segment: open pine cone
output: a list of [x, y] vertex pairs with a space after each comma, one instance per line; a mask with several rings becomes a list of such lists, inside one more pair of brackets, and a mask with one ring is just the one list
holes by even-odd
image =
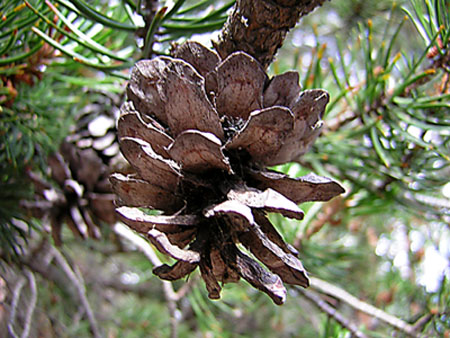
[[30, 210], [34, 217], [47, 220], [50, 225], [53, 239], [57, 245], [62, 244], [62, 228], [65, 223], [75, 235], [81, 238], [99, 238], [102, 224], [112, 225], [117, 222], [114, 202], [115, 196], [107, 179], [111, 173], [111, 168], [124, 166], [124, 161], [119, 152], [115, 130], [115, 122], [122, 98], [118, 95], [103, 93], [88, 92], [89, 97], [97, 99], [84, 108], [77, 117], [73, 132], [65, 138], [58, 151], [48, 158], [49, 175], [53, 182], [49, 182], [36, 173], [28, 173], [35, 187], [34, 199], [22, 201], [22, 206]]
[[[120, 150], [137, 173], [126, 176], [115, 172], [110, 178], [114, 192], [118, 195], [120, 207], [116, 209], [121, 219], [133, 229], [147, 236], [157, 249], [178, 261], [173, 266], [163, 265], [155, 268], [154, 273], [164, 280], [177, 280], [189, 274], [198, 266], [211, 299], [220, 299], [221, 283], [236, 282], [242, 277], [255, 287], [268, 294], [276, 304], [283, 304], [287, 295], [282, 282], [308, 287], [309, 280], [295, 249], [285, 242], [267, 218], [267, 212], [277, 212], [289, 218], [302, 219], [303, 213], [296, 204], [308, 201], [326, 201], [345, 191], [337, 182], [311, 174], [297, 179], [263, 168], [295, 160], [306, 152], [320, 132], [322, 115], [330, 96], [323, 90], [308, 90], [301, 92], [297, 72], [288, 72], [269, 79], [259, 63], [245, 52], [235, 52], [222, 61], [215, 52], [195, 42], [186, 42], [172, 50], [173, 57], [161, 57], [140, 61], [134, 66], [127, 90], [128, 100], [122, 106], [118, 126]], [[139, 207], [163, 210], [163, 215], [151, 216], [143, 212]], [[240, 244], [269, 269], [267, 270], [240, 250]]]

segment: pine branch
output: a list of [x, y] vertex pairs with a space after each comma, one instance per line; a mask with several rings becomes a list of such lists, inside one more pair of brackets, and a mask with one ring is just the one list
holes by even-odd
[[270, 1], [266, 0], [262, 1], [238, 0], [235, 5], [215, 45], [216, 50], [223, 59], [235, 51], [243, 51], [253, 56], [266, 68], [271, 64], [277, 51], [282, 45], [288, 31], [293, 28], [302, 16], [306, 15], [319, 6], [323, 4], [326, 0], [284, 0]]
[[295, 289], [298, 291], [309, 300], [322, 311], [326, 313], [329, 316], [333, 318], [343, 327], [349, 330], [352, 336], [359, 338], [368, 338], [368, 336], [366, 335], [357, 328], [355, 324], [351, 322], [346, 318], [339, 312], [334, 308], [323, 300], [316, 294], [312, 292], [296, 287]]
[[27, 269], [25, 272], [27, 276], [30, 286], [31, 295], [26, 314], [25, 319], [24, 328], [21, 337], [25, 338], [29, 337], [30, 330], [32, 322], [33, 314], [36, 307], [37, 301], [37, 288], [36, 281], [34, 275], [31, 271]]
[[[120, 223], [116, 223], [113, 229], [116, 234], [132, 243], [147, 257], [154, 266], [160, 266], [163, 264], [157, 256], [147, 241], [146, 241], [127, 227]], [[170, 333], [171, 338], [177, 337], [178, 326], [178, 322], [176, 318], [177, 305], [176, 303], [179, 297], [175, 292], [172, 285], [169, 281], [162, 281], [164, 293], [167, 303], [170, 315], [171, 335]]]
[[8, 328], [8, 332], [11, 336], [15, 338], [19, 336], [15, 333], [14, 326], [16, 318], [16, 314], [18, 307], [19, 302], [21, 293], [22, 290], [25, 285], [26, 280], [22, 275], [19, 280], [16, 284], [13, 291], [13, 296], [11, 304], [10, 318], [9, 318], [7, 326]]
[[[26, 278], [22, 275], [21, 275], [15, 285], [13, 292], [13, 299], [12, 297], [10, 316], [7, 325], [8, 329], [8, 333], [13, 337], [29, 338], [33, 314], [36, 307], [37, 301], [37, 290], [36, 281], [33, 273], [29, 269], [25, 269], [24, 274], [28, 277]], [[23, 325], [21, 325], [23, 328], [22, 333], [19, 335], [16, 333], [14, 327], [16, 323], [16, 319], [18, 318], [18, 311], [22, 307], [19, 305], [22, 292], [22, 290], [25, 286], [27, 279], [28, 279], [29, 286], [31, 295], [30, 294], [29, 301], [25, 304], [26, 310]]]
[[71, 282], [75, 287], [77, 291], [80, 300], [88, 318], [89, 323], [91, 327], [92, 332], [95, 338], [102, 337], [101, 331], [99, 327], [93, 311], [91, 307], [87, 298], [86, 293], [85, 287], [77, 276], [76, 274], [62, 254], [55, 247], [50, 247], [49, 249], [58, 264], [62, 269]]
[[332, 284], [317, 278], [310, 277], [311, 283], [311, 287], [321, 292], [336, 298], [346, 303], [352, 307], [358, 310], [378, 319], [407, 334], [412, 337], [417, 337], [416, 328], [400, 319], [385, 312], [380, 309], [373, 306], [358, 299], [346, 291]]

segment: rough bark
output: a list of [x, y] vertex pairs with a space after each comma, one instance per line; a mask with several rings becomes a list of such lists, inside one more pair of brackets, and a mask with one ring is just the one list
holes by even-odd
[[243, 51], [253, 56], [262, 64], [264, 68], [267, 68], [273, 60], [275, 54], [282, 44], [288, 31], [293, 28], [302, 16], [306, 15], [319, 6], [323, 4], [326, 0], [261, 0], [257, 1], [247, 0], [237, 0], [232, 12], [229, 17], [219, 37], [218, 41], [214, 43], [215, 47], [222, 59], [236, 51]]

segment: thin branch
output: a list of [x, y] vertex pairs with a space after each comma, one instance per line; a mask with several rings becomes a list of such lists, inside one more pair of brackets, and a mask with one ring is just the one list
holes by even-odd
[[99, 338], [102, 336], [99, 328], [94, 314], [86, 296], [85, 291], [85, 287], [77, 277], [75, 273], [72, 269], [69, 264], [61, 253], [55, 248], [51, 247], [50, 249], [56, 261], [60, 266], [65, 273], [76, 289], [80, 300], [85, 310], [94, 337]]
[[[86, 293], [86, 291], [85, 282], [83, 278], [82, 274], [78, 266], [74, 265], [72, 269], [80, 283], [80, 287], [82, 288], [82, 291], [85, 295]], [[67, 257], [66, 260], [67, 262]]]
[[14, 326], [16, 315], [17, 310], [20, 299], [21, 291], [25, 284], [26, 279], [22, 276], [21, 275], [15, 286], [13, 292], [13, 298], [12, 298], [10, 315], [7, 326], [9, 334], [14, 338], [18, 337], [14, 330]]
[[129, 293], [133, 293], [140, 297], [146, 296], [151, 290], [151, 282], [141, 283], [136, 285], [123, 283], [115, 279], [99, 279], [90, 277], [88, 283], [90, 284], [94, 282], [100, 285], [104, 288], [110, 288], [120, 292]]
[[53, 282], [58, 285], [61, 289], [65, 289], [76, 302], [79, 298], [77, 292], [71, 284], [69, 283], [67, 275], [58, 267], [51, 264], [54, 258], [53, 250], [51, 250], [52, 246], [49, 241], [45, 239], [36, 250], [33, 251], [33, 254], [26, 257], [21, 257], [21, 263], [32, 271], [41, 275], [45, 279]]
[[346, 291], [332, 284], [317, 278], [310, 277], [311, 286], [312, 288], [336, 298], [346, 303], [352, 307], [371, 316], [383, 321], [388, 324], [397, 329], [400, 330], [413, 337], [418, 337], [415, 327], [402, 320], [358, 299]]
[[27, 269], [25, 273], [27, 276], [30, 287], [31, 294], [30, 299], [30, 301], [28, 305], [27, 312], [25, 317], [24, 328], [21, 336], [22, 338], [26, 338], [29, 336], [31, 325], [33, 314], [36, 306], [37, 300], [37, 290], [36, 281], [34, 275], [31, 271]]
[[[120, 292], [131, 293], [137, 294], [139, 296], [147, 296], [152, 291], [151, 286], [152, 282], [148, 282], [142, 283], [136, 285], [132, 285], [123, 283], [116, 279], [112, 279], [98, 278], [100, 276], [89, 276], [88, 284], [96, 283], [103, 287], [110, 288], [116, 290]], [[195, 275], [190, 278], [174, 293], [174, 300], [178, 301], [184, 297], [191, 289], [198, 279], [198, 275]]]
[[297, 287], [294, 288], [302, 294], [322, 311], [326, 313], [329, 316], [333, 318], [343, 327], [351, 332], [352, 336], [359, 338], [369, 338], [364, 333], [359, 330], [355, 324], [351, 322], [333, 307], [323, 300], [316, 294], [310, 291], [305, 290]]
[[[113, 228], [114, 232], [118, 235], [126, 239], [134, 244], [150, 261], [154, 266], [159, 266], [163, 264], [157, 256], [154, 251], [150, 245], [147, 241], [124, 225], [120, 223], [116, 223]], [[176, 303], [179, 298], [173, 289], [172, 284], [168, 281], [162, 281], [163, 289], [165, 297], [167, 302], [170, 315], [171, 333], [171, 338], [177, 337], [178, 323], [176, 313], [178, 309]]]
[[146, 240], [141, 237], [124, 225], [120, 223], [116, 223], [113, 228], [114, 232], [121, 237], [126, 239], [138, 248], [150, 261], [154, 266], [158, 266], [163, 264], [157, 256]]
[[[167, 299], [169, 314], [170, 312], [170, 337], [173, 338], [177, 338], [178, 336], [178, 321], [176, 316], [177, 312], [177, 305], [175, 301]], [[166, 292], [167, 286], [163, 284], [164, 291], [166, 295]], [[173, 291], [172, 287], [169, 288]]]
[[413, 326], [416, 332], [421, 332], [427, 324], [428, 324], [430, 320], [432, 320], [435, 315], [430, 313], [427, 313], [416, 321]]
[[183, 298], [188, 294], [192, 287], [197, 281], [199, 276], [195, 275], [186, 280], [188, 281], [180, 287], [175, 294], [176, 298], [177, 301]]

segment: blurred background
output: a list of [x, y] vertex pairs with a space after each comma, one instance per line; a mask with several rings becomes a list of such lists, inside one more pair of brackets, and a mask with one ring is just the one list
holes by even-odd
[[168, 284], [151, 273], [155, 264], [170, 261], [116, 219], [112, 195], [107, 179], [110, 172], [128, 170], [117, 146], [115, 125], [130, 70], [136, 60], [169, 53], [171, 43], [192, 39], [212, 47], [235, 1], [45, 0], [10, 0], [1, 2], [0, 52], [0, 336], [34, 337], [188, 337], [344, 337], [357, 336], [380, 337], [450, 337], [450, 88], [450, 31], [449, 2], [445, 0], [426, 1], [422, 0], [378, 1], [346, 0], [325, 2], [290, 31], [269, 70], [270, 76], [289, 70], [299, 71], [302, 88], [325, 88], [331, 96], [324, 119], [324, 129], [311, 151], [299, 161], [274, 168], [295, 178], [311, 172], [335, 179], [346, 188], [346, 194], [325, 203], [302, 203], [306, 219], [298, 221], [271, 214], [271, 219], [284, 238], [299, 250], [302, 262], [314, 280], [309, 294], [291, 286], [286, 304], [280, 307], [244, 282], [224, 285], [221, 300], [211, 302], [196, 270], [188, 279]]

